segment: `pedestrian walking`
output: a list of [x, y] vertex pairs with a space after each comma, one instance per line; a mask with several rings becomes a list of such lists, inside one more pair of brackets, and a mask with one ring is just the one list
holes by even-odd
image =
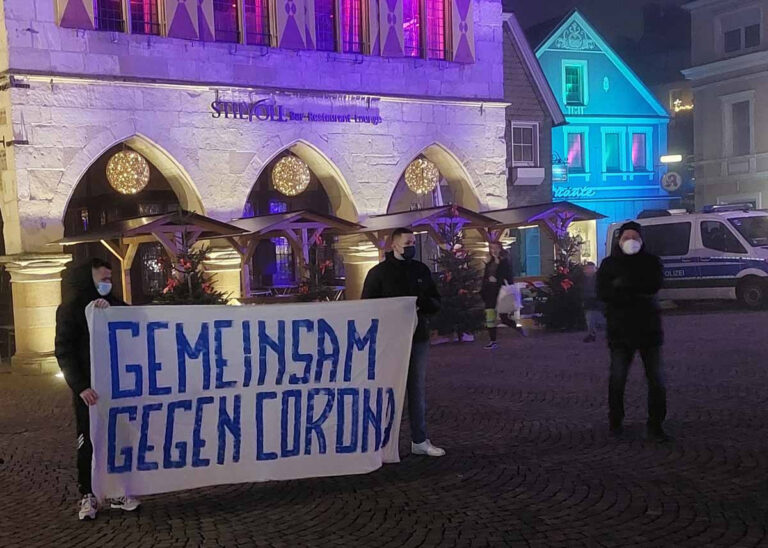
[[481, 297], [484, 303], [486, 327], [490, 341], [483, 348], [491, 350], [498, 348], [497, 339], [497, 327], [499, 319], [507, 326], [517, 328], [515, 321], [510, 318], [508, 312], [500, 315], [497, 312], [497, 304], [502, 286], [512, 285], [513, 281], [512, 269], [501, 243], [492, 241], [489, 245], [489, 256], [486, 260], [481, 288]]
[[666, 392], [661, 353], [663, 338], [662, 324], [656, 296], [662, 286], [663, 272], [660, 259], [646, 251], [642, 240], [641, 225], [629, 221], [620, 228], [616, 244], [611, 255], [604, 260], [598, 272], [598, 297], [606, 303], [607, 335], [611, 355], [609, 390], [609, 420], [611, 433], [619, 437], [623, 432], [624, 406], [624, 395], [628, 372], [635, 354], [639, 353], [644, 364], [648, 385], [648, 410], [647, 433], [649, 439], [660, 441], [669, 440], [663, 429], [666, 412]]
[[412, 440], [411, 449], [412, 454], [440, 457], [446, 454], [444, 450], [433, 445], [427, 436], [426, 419], [426, 372], [429, 347], [429, 317], [440, 311], [440, 296], [434, 283], [430, 269], [423, 263], [414, 259], [416, 252], [414, 232], [406, 228], [397, 228], [391, 236], [391, 251], [386, 253], [385, 260], [370, 270], [365, 280], [362, 295], [362, 299], [369, 299], [411, 296], [418, 297], [416, 302], [418, 322], [412, 341], [407, 383], [407, 397]]
[[597, 295], [597, 270], [594, 262], [587, 262], [582, 269], [583, 275], [581, 281], [582, 308], [584, 312], [585, 319], [587, 327], [587, 335], [584, 340], [585, 343], [591, 343], [596, 341], [598, 327], [603, 323], [604, 315], [604, 306]]
[[[97, 308], [103, 309], [112, 306], [122, 306], [126, 304], [112, 294], [112, 274], [110, 264], [96, 257], [88, 263], [74, 269], [69, 280], [72, 292], [70, 298], [57, 309], [56, 320], [55, 354], [64, 377], [73, 392], [77, 440], [77, 464], [78, 486], [82, 498], [78, 510], [79, 520], [96, 519], [98, 502], [93, 493], [91, 482], [91, 468], [93, 449], [90, 436], [89, 406], [94, 406], [100, 396], [90, 387], [91, 373], [90, 338], [85, 313], [86, 307], [93, 302]], [[131, 496], [108, 501], [112, 508], [132, 511], [139, 507], [139, 501]], [[96, 363], [97, 367], [107, 365]]]

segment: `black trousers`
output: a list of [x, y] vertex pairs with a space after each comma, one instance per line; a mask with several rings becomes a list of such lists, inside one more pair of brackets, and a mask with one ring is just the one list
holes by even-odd
[[639, 353], [644, 364], [648, 387], [648, 420], [647, 424], [649, 428], [661, 428], [662, 424], [666, 417], [667, 408], [666, 399], [666, 389], [661, 358], [661, 346], [655, 346], [640, 348], [612, 343], [610, 348], [611, 354], [609, 389], [609, 418], [611, 427], [615, 428], [621, 426], [625, 415], [624, 402], [625, 387], [629, 370], [635, 354]]
[[77, 445], [77, 462], [78, 484], [79, 491], [83, 495], [92, 493], [91, 476], [91, 472], [93, 449], [90, 438], [90, 431], [89, 410], [87, 404], [77, 395], [75, 395], [74, 402], [76, 423]]

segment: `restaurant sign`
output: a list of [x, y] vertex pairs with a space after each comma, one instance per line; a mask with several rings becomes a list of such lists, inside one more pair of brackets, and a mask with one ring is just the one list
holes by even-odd
[[383, 121], [378, 108], [379, 99], [365, 96], [331, 95], [295, 97], [291, 95], [263, 97], [259, 98], [251, 95], [224, 98], [217, 93], [216, 98], [210, 105], [212, 118], [246, 120], [250, 122], [307, 122], [378, 125]]
[[595, 188], [589, 187], [570, 187], [560, 186], [553, 188], [554, 197], [558, 199], [582, 199], [595, 197], [597, 193]]

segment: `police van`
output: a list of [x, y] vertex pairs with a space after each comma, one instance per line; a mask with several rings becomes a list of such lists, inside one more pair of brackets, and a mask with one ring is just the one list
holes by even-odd
[[[707, 206], [701, 213], [691, 213], [669, 210], [642, 212], [636, 221], [643, 227], [643, 240], [647, 250], [663, 260], [665, 283], [659, 298], [671, 300], [714, 299], [737, 299], [747, 307], [757, 309], [768, 303], [768, 211], [757, 211], [750, 205]], [[621, 223], [614, 223], [609, 227], [606, 254], [612, 254]]]

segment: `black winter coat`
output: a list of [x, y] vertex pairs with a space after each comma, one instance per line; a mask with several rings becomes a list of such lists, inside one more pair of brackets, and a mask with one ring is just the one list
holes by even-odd
[[67, 281], [71, 287], [71, 297], [57, 308], [56, 321], [55, 354], [66, 381], [75, 394], [79, 395], [82, 391], [90, 387], [91, 381], [90, 338], [84, 309], [93, 301], [103, 297], [112, 306], [125, 306], [124, 302], [111, 294], [105, 297], [100, 296], [93, 282], [91, 264], [86, 264], [72, 270]]
[[429, 316], [436, 314], [440, 309], [441, 299], [432, 277], [432, 272], [424, 263], [414, 260], [398, 260], [392, 252], [388, 252], [384, 261], [372, 268], [366, 277], [362, 294], [362, 299], [388, 298], [394, 297], [413, 296], [417, 297], [417, 306], [418, 324], [413, 338], [413, 342], [423, 342], [429, 340]]
[[663, 342], [663, 333], [661, 319], [656, 297], [663, 284], [663, 268], [659, 258], [642, 250], [637, 255], [627, 255], [617, 246], [611, 256], [604, 259], [599, 269], [597, 283], [598, 297], [606, 303], [607, 337], [610, 345], [628, 346], [636, 349], [648, 347], [660, 346]]

